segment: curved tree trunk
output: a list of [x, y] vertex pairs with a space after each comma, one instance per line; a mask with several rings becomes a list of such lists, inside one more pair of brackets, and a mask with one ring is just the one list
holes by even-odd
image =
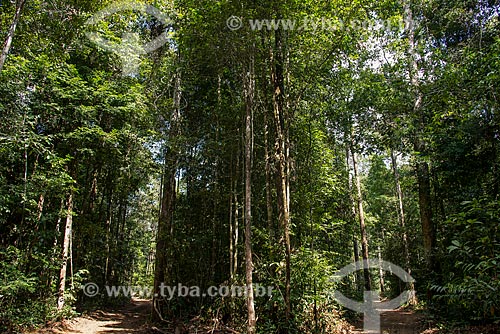
[[15, 31], [19, 21], [21, 14], [23, 8], [26, 0], [17, 0], [16, 3], [16, 8], [14, 17], [10, 27], [8, 31], [7, 36], [3, 44], [3, 47], [0, 56], [0, 72], [1, 72], [5, 63], [7, 57], [10, 50]]

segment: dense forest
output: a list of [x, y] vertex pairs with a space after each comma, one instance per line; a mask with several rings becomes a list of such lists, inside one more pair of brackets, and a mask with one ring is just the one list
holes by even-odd
[[[444, 331], [465, 326], [485, 326], [497, 334], [500, 321], [500, 41], [499, 2], [495, 0], [383, 0], [379, 1], [213, 0], [145, 0], [140, 2], [100, 0], [0, 0], [0, 293], [0, 332], [17, 333], [36, 329], [95, 310], [125, 304], [132, 298], [153, 299], [148, 305], [148, 330], [160, 333], [221, 333], [349, 333], [350, 324], [363, 315], [340, 304], [334, 291], [361, 302], [366, 291], [374, 291], [387, 301], [407, 291], [406, 309], [419, 313], [425, 327]], [[198, 288], [245, 287], [244, 295], [164, 295], [165, 286]], [[416, 281], [406, 282], [386, 268], [374, 268], [377, 261], [401, 267]], [[137, 286], [146, 289], [112, 296], [108, 287]], [[337, 271], [356, 262], [357, 269], [342, 279], [335, 279]]]

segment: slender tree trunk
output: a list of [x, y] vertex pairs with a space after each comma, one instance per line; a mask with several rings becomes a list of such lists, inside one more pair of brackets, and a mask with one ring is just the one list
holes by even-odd
[[[60, 204], [60, 206], [58, 212], [58, 216], [55, 227], [54, 232], [55, 230], [55, 235], [52, 248], [52, 257], [57, 260], [57, 252], [58, 254], [57, 248], [59, 240], [60, 227], [62, 219], [62, 213], [64, 209], [64, 199], [61, 199]], [[53, 279], [54, 275], [50, 274], [48, 279], [47, 281], [47, 285], [49, 288], [52, 284]]]
[[265, 169], [266, 179], [265, 183], [266, 189], [266, 199], [267, 219], [268, 233], [272, 244], [274, 239], [273, 212], [272, 205], [271, 182], [271, 167], [269, 151], [269, 131], [268, 116], [268, 112], [267, 108], [264, 108], [264, 143], [265, 165]]
[[240, 165], [240, 154], [239, 149], [237, 154], [236, 169], [236, 177], [234, 183], [234, 200], [235, 204], [234, 213], [234, 243], [233, 248], [234, 246], [233, 267], [233, 274], [236, 275], [238, 270], [238, 257], [239, 229], [239, 225], [240, 215], [239, 206], [240, 206], [238, 198], [238, 177]]
[[[234, 279], [234, 237], [233, 216], [233, 194], [235, 190], [232, 185], [235, 184], [234, 178], [233, 167], [233, 154], [231, 154], [230, 165], [230, 183], [229, 185], [230, 189], [229, 194], [229, 277], [229, 283], [232, 284]], [[218, 100], [219, 106], [221, 103], [221, 78], [219, 74], [218, 83]]]
[[68, 254], [70, 265], [70, 274], [71, 282], [70, 289], [73, 290], [74, 290], [74, 276], [73, 257], [73, 251], [72, 253], [73, 247], [73, 228], [69, 236], [69, 247]]
[[383, 292], [385, 291], [384, 274], [384, 272], [382, 268], [382, 261], [381, 248], [379, 244], [377, 247], [378, 258], [379, 262], [379, 279], [380, 291]]
[[[220, 227], [220, 223], [218, 226], [218, 211], [220, 194], [219, 193], [219, 156], [215, 155], [215, 166], [213, 166], [213, 174], [212, 178], [214, 182], [214, 192], [212, 210], [212, 234], [211, 257], [211, 277], [214, 282], [215, 280], [217, 271], [219, 250], [218, 246], [221, 239], [217, 237], [221, 234]], [[219, 131], [220, 127], [218, 115], [222, 110], [222, 97], [221, 86], [222, 80], [220, 75], [218, 75], [217, 96], [217, 112], [213, 113], [214, 119], [212, 121], [215, 127], [215, 142], [219, 144]]]
[[233, 270], [234, 266], [234, 244], [233, 211], [233, 181], [234, 183], [232, 170], [233, 166], [232, 161], [230, 167], [231, 172], [230, 181], [229, 205], [229, 274], [230, 278], [229, 281], [231, 285], [234, 278], [234, 274]]
[[[213, 281], [215, 280], [217, 261], [217, 236], [219, 233], [217, 230], [217, 202], [218, 196], [216, 195], [214, 197], [213, 210], [212, 223], [211, 221], [212, 226], [211, 230], [212, 230], [211, 250], [210, 263], [210, 268], [211, 272], [210, 275]], [[215, 194], [217, 194], [217, 178], [215, 178], [215, 186], [214, 188]]]
[[427, 266], [429, 270], [433, 271], [435, 267], [433, 252], [435, 244], [435, 235], [434, 224], [432, 218], [432, 209], [430, 185], [429, 168], [427, 162], [418, 162], [416, 167], [417, 173], [417, 178], [419, 194], [419, 207], [424, 243], [424, 249]]
[[234, 198], [235, 196], [235, 208], [234, 229], [234, 243], [233, 248], [234, 246], [233, 263], [233, 275], [236, 275], [238, 271], [238, 267], [239, 263], [238, 259], [239, 255], [238, 249], [239, 237], [239, 224], [240, 216], [238, 198], [237, 194], [235, 192]]
[[37, 205], [38, 209], [38, 213], [37, 220], [38, 224], [40, 223], [43, 213], [44, 204], [45, 200], [44, 193], [40, 194], [38, 203]]
[[2, 70], [4, 65], [11, 47], [12, 42], [16, 28], [19, 22], [20, 16], [26, 0], [17, 0], [16, 5], [15, 14], [12, 22], [7, 34], [7, 36], [3, 44], [2, 50], [0, 56], [0, 73]]
[[365, 283], [365, 288], [367, 291], [371, 290], [371, 280], [370, 273], [368, 267], [369, 252], [368, 249], [368, 240], [365, 222], [364, 212], [363, 205], [363, 199], [362, 195], [361, 186], [360, 176], [358, 170], [358, 166], [356, 154], [351, 146], [351, 149], [354, 175], [356, 183], [357, 195], [357, 199], [358, 213], [360, 226], [361, 236], [362, 256], [364, 263], [364, 269], [363, 271]]
[[249, 71], [246, 75], [246, 87], [245, 91], [246, 95], [245, 137], [245, 242], [246, 282], [248, 321], [247, 333], [252, 334], [256, 332], [256, 317], [254, 304], [253, 283], [253, 271], [251, 226], [252, 222], [251, 211], [251, 182], [252, 160], [252, 147], [253, 133], [252, 129], [253, 123], [252, 114], [254, 91], [253, 62], [253, 57], [252, 57]]
[[285, 258], [285, 317], [287, 321], [291, 318], [291, 305], [290, 296], [291, 288], [290, 284], [291, 268], [290, 222], [289, 198], [289, 185], [287, 172], [289, 169], [287, 151], [287, 133], [286, 128], [288, 121], [284, 108], [284, 101], [283, 50], [282, 31], [278, 28], [275, 32], [275, 44], [276, 54], [275, 58], [271, 49], [271, 79], [273, 83], [273, 108], [276, 140], [275, 143], [275, 154], [277, 161], [277, 187], [279, 210], [279, 218], [284, 234]]
[[[264, 61], [266, 66], [262, 66], [261, 80], [262, 84], [261, 91], [261, 102], [264, 124], [264, 150], [265, 172], [266, 205], [266, 209], [267, 225], [270, 244], [273, 244], [275, 239], [275, 228], [273, 220], [272, 185], [272, 164], [273, 160], [270, 151], [270, 125], [271, 125], [269, 117], [273, 118], [269, 111], [273, 108], [272, 107], [267, 98], [270, 90], [270, 85], [272, 85], [267, 78], [267, 69], [268, 61]], [[266, 50], [266, 39], [265, 35], [261, 35], [261, 46], [262, 50]]]
[[357, 289], [360, 290], [362, 286], [362, 276], [360, 272], [359, 272], [361, 268], [359, 267], [358, 262], [360, 260], [359, 253], [359, 247], [358, 240], [355, 234], [353, 234], [353, 245], [354, 259], [356, 263], [356, 281]]
[[[402, 231], [402, 241], [404, 249], [404, 252], [406, 271], [411, 275], [410, 257], [408, 240], [406, 228], [405, 215], [403, 201], [403, 193], [401, 188], [396, 156], [394, 151], [395, 150], [391, 149], [391, 161], [393, 172], [395, 184], [396, 191], [398, 199], [398, 215], [399, 221]], [[412, 282], [407, 283], [411, 296], [408, 302], [412, 305], [416, 305], [417, 302], [416, 297], [414, 283]]]
[[[415, 99], [413, 109], [415, 120], [414, 151], [419, 155], [425, 154], [426, 150], [426, 146], [424, 140], [422, 139], [425, 123], [422, 106], [423, 95], [420, 88], [419, 71], [419, 66], [417, 60], [417, 56], [415, 36], [415, 28], [413, 18], [413, 14], [409, 0], [404, 1], [404, 14], [407, 26], [407, 31], [409, 47], [408, 51], [410, 60], [409, 69], [411, 85], [415, 94]], [[429, 167], [428, 163], [417, 156], [416, 171], [418, 185], [420, 218], [421, 222], [424, 244], [424, 250], [428, 271], [435, 271], [435, 263], [433, 254], [435, 245], [435, 229], [432, 217], [431, 188], [430, 184]]]
[[110, 189], [109, 194], [107, 207], [106, 214], [106, 262], [105, 260], [104, 282], [109, 285], [109, 281], [111, 273], [111, 244], [112, 242], [111, 229], [113, 221], [112, 208], [112, 203], [113, 193]]
[[[349, 198], [350, 203], [351, 207], [351, 216], [350, 223], [355, 224], [357, 214], [355, 206], [355, 202], [353, 196], [353, 183], [351, 172], [351, 167], [349, 160], [351, 155], [349, 146], [351, 145], [347, 144], [345, 148], [346, 148], [346, 163], [348, 180]], [[362, 286], [362, 275], [360, 272], [360, 268], [357, 262], [360, 260], [359, 253], [359, 249], [358, 240], [354, 232], [352, 236], [353, 240], [353, 252], [354, 258], [356, 265], [356, 286], [358, 291], [360, 291]], [[347, 136], [346, 137], [346, 142], [350, 142]]]
[[71, 191], [67, 201], [67, 211], [65, 229], [62, 251], [62, 263], [59, 276], [59, 283], [58, 296], [57, 309], [61, 311], [64, 306], [65, 302], [65, 297], [64, 297], [66, 281], [67, 264], [69, 248], [70, 244], [70, 240], [72, 232], [72, 225], [73, 203], [73, 192]]

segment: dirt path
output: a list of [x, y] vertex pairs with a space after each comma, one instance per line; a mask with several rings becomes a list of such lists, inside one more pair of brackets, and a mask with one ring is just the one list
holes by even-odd
[[[215, 332], [213, 326], [208, 326], [193, 320], [189, 325], [179, 327], [180, 329], [160, 330], [148, 323], [149, 316], [151, 309], [151, 301], [145, 300], [133, 299], [130, 303], [122, 307], [100, 311], [96, 311], [87, 316], [83, 316], [53, 327], [26, 333], [30, 334], [138, 334], [179, 333], [239, 333], [227, 328], [218, 328]], [[423, 316], [411, 311], [401, 309], [385, 312], [381, 316], [381, 334], [440, 334], [445, 333], [435, 328], [423, 330]], [[471, 327], [463, 331], [459, 329], [456, 333], [485, 334], [495, 334], [500, 333], [498, 325], [485, 325], [487, 326]], [[346, 330], [351, 334], [365, 334], [362, 329], [363, 325], [360, 321], [354, 330]]]
[[[413, 311], [399, 310], [393, 310], [382, 313], [381, 318], [381, 330], [380, 334], [420, 334], [422, 330], [421, 317]], [[362, 329], [363, 324], [361, 323], [356, 326], [356, 331], [352, 332], [358, 334], [364, 333]]]
[[36, 333], [57, 334], [106, 334], [119, 333], [124, 334], [126, 333], [141, 334], [151, 333], [146, 325], [151, 307], [151, 302], [148, 300], [143, 300], [133, 299], [129, 304], [121, 308], [114, 310], [96, 311], [89, 315], [77, 318], [66, 323], [63, 328], [54, 328]]
[[[30, 333], [32, 334], [114, 334], [148, 334], [157, 332], [151, 330], [147, 323], [151, 307], [151, 301], [147, 300], [143, 300], [133, 299], [128, 305], [115, 309], [109, 309], [105, 311], [96, 311], [88, 315], [74, 319], [56, 327], [47, 329], [40, 331]], [[420, 334], [420, 317], [412, 311], [396, 310], [386, 312], [381, 315], [381, 334]], [[360, 334], [364, 333], [362, 330], [363, 323], [359, 323], [351, 334]]]

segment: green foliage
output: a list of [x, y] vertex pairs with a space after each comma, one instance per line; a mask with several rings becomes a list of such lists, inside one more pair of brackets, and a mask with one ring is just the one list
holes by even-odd
[[37, 277], [27, 277], [23, 272], [19, 270], [19, 266], [21, 259], [21, 251], [10, 245], [5, 252], [0, 252], [1, 260], [0, 262], [2, 275], [2, 284], [0, 288], [0, 292], [3, 300], [7, 300], [12, 301], [16, 295], [26, 293], [30, 294], [36, 291]]
[[498, 223], [500, 216], [500, 201], [483, 198], [463, 203], [462, 212], [453, 215], [446, 223], [448, 229], [447, 238], [447, 247], [448, 253], [445, 258], [446, 269], [450, 274], [444, 278], [444, 284], [431, 286], [437, 293], [436, 299], [446, 302], [448, 309], [458, 313], [458, 316], [470, 315], [473, 320], [488, 319], [498, 319], [500, 306], [498, 298], [500, 291], [500, 281], [498, 275], [500, 267], [500, 256], [498, 251], [500, 247], [500, 233]]
[[51, 309], [47, 296], [41, 299], [40, 283], [39, 278], [31, 274], [26, 274], [20, 269], [23, 259], [23, 255], [21, 251], [13, 246], [9, 246], [5, 251], [0, 251], [0, 331], [4, 332], [14, 328], [20, 329], [23, 326], [32, 326], [44, 321], [50, 316]]

